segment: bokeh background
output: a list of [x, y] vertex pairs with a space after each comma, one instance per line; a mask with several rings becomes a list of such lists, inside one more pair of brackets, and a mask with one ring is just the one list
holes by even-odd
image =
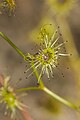
[[[50, 78], [50, 82], [44, 74], [43, 78], [42, 78], [46, 86], [51, 90], [66, 99], [74, 103], [79, 106], [80, 104], [80, 0], [16, 0], [16, 8], [14, 12], [9, 16], [8, 12], [6, 12], [6, 10], [1, 13], [0, 18], [0, 31], [7, 35], [24, 53], [28, 52], [33, 53], [37, 50], [39, 45], [39, 40], [38, 42], [37, 37], [40, 27], [41, 27], [45, 24], [53, 24], [53, 29], [56, 29], [58, 25], [59, 26], [63, 41], [69, 40], [68, 41], [68, 42], [65, 46], [67, 53], [73, 54], [68, 58], [64, 57], [66, 58], [61, 59], [59, 66], [53, 71], [54, 75], [54, 78]], [[80, 114], [70, 108], [69, 108], [61, 103], [60, 103], [43, 92], [41, 91], [28, 91], [26, 96], [19, 98], [29, 107], [28, 110], [33, 119], [34, 120], [79, 120], [80, 118]], [[27, 80], [26, 77], [32, 72], [30, 71], [26, 74], [24, 74], [24, 71], [30, 67], [27, 62], [26, 63], [9, 44], [4, 40], [0, 37], [0, 74], [8, 75], [11, 76], [11, 85], [16, 89], [24, 87], [27, 87], [31, 85], [35, 85], [38, 83], [34, 74], [30, 77]], [[0, 120], [10, 120], [10, 115], [4, 116], [5, 105], [0, 105]], [[24, 120], [19, 110], [18, 112], [18, 109], [15, 117], [14, 120]], [[38, 46], [35, 47], [35, 44], [38, 44]], [[19, 97], [21, 94], [20, 92]]]

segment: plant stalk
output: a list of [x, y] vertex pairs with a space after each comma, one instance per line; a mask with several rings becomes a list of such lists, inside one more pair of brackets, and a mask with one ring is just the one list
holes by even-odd
[[0, 31], [0, 35], [3, 39], [4, 37], [4, 41], [5, 40], [18, 52], [25, 60], [26, 57], [22, 51], [18, 48], [17, 47], [5, 34], [1, 32]]
[[[47, 93], [47, 94], [51, 96], [60, 102], [66, 105], [71, 108], [75, 109], [75, 110], [79, 111], [79, 108], [77, 106], [70, 102], [62, 98], [56, 94], [52, 92], [47, 88], [45, 87], [41, 79], [40, 78], [40, 82], [38, 87], [34, 87], [24, 88], [18, 89], [17, 92], [20, 92], [28, 90], [38, 90], [38, 89], [42, 90]], [[26, 57], [22, 51], [12, 42], [11, 41], [10, 39], [1, 32], [0, 31], [0, 36], [4, 38], [17, 52], [25, 59]], [[31, 66], [34, 66], [32, 67], [37, 78], [37, 80], [38, 80], [39, 75], [37, 70], [34, 65], [34, 62], [30, 63]], [[26, 60], [27, 60], [27, 59], [26, 58]]]
[[31, 87], [23, 88], [19, 88], [21, 89], [16, 90], [16, 92], [21, 92], [31, 90], [40, 90], [40, 87], [32, 86]]
[[66, 100], [56, 94], [48, 89], [49, 88], [44, 87], [43, 90], [45, 92], [49, 95], [53, 97], [55, 99], [69, 107], [75, 110], [79, 111], [79, 108], [74, 104], [73, 103]]

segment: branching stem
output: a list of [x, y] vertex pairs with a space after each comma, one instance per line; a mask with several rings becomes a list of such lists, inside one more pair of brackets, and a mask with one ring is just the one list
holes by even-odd
[[[71, 108], [75, 109], [75, 110], [79, 111], [79, 108], [74, 104], [64, 99], [53, 92], [49, 90], [49, 89], [45, 87], [41, 79], [40, 78], [40, 82], [38, 87], [34, 86], [31, 87], [18, 89], [17, 92], [20, 92], [30, 90], [41, 90], [45, 92], [49, 95], [51, 96], [60, 102], [66, 105]], [[25, 58], [27, 58], [23, 52], [12, 42], [11, 41], [8, 37], [1, 32], [0, 31], [0, 36], [6, 40], [18, 53], [18, 54], [22, 55], [20, 56], [24, 58], [22, 59], [28, 60]], [[37, 78], [37, 81], [39, 76], [39, 75], [37, 70], [34, 65], [34, 62], [31, 62], [30, 65], [32, 66], [34, 67], [32, 67]]]

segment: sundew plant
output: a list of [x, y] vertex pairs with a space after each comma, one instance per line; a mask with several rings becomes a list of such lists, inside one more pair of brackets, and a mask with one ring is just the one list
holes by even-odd
[[[22, 80], [26, 85], [28, 80], [28, 79], [31, 75], [35, 75], [35, 81], [36, 85], [33, 86], [32, 84], [27, 87], [21, 87], [16, 89], [11, 85], [10, 80], [11, 75], [7, 76], [1, 75], [0, 73], [0, 105], [4, 104], [5, 106], [5, 108], [4, 115], [8, 116], [10, 113], [9, 118], [14, 120], [17, 113], [17, 109], [22, 114], [23, 120], [34, 120], [33, 116], [32, 118], [30, 114], [31, 113], [28, 113], [29, 106], [28, 106], [20, 100], [20, 96], [18, 95], [25, 94], [23, 93], [29, 91], [33, 92], [34, 90], [39, 91], [41, 91], [42, 94], [46, 93], [46, 95], [51, 96], [51, 98], [54, 102], [54, 99], [58, 102], [70, 108], [67, 109], [73, 109], [74, 112], [80, 112], [80, 110], [79, 106], [76, 103], [70, 102], [73, 101], [68, 98], [68, 99], [65, 99], [65, 96], [62, 97], [57, 94], [49, 88], [47, 86], [45, 83], [45, 80], [43, 76], [46, 76], [46, 82], [48, 82], [55, 79], [54, 77], [54, 71], [58, 69], [57, 67], [61, 61], [61, 65], [63, 63], [62, 58], [69, 59], [75, 53], [71, 53], [72, 51], [69, 52], [69, 49], [65, 48], [66, 50], [66, 51], [61, 48], [63, 48], [69, 44], [68, 42], [64, 36], [64, 31], [63, 29], [61, 33], [61, 29], [60, 26], [57, 25], [56, 29], [54, 29], [54, 24], [52, 23], [45, 23], [43, 26], [43, 23], [40, 27], [38, 37], [39, 43], [36, 43], [38, 47], [38, 48], [35, 53], [34, 50], [31, 54], [31, 51], [29, 52], [30, 49], [26, 51], [26, 53], [20, 49], [16, 43], [15, 43], [0, 29], [0, 39], [5, 40], [4, 44], [6, 41], [14, 51], [18, 53], [23, 60], [25, 64], [28, 64], [28, 69], [27, 67], [24, 73], [27, 74], [29, 71], [29, 75], [26, 76], [26, 80], [25, 82], [23, 78]], [[1, 11], [1, 12], [5, 11], [11, 15], [7, 17], [11, 17], [12, 13], [16, 8], [17, 7], [16, 2], [15, 0], [4, 0], [0, 3]], [[58, 15], [59, 15], [59, 9], [65, 9], [67, 12], [67, 6], [69, 4], [69, 0], [66, 0], [66, 2], [65, 4], [64, 0], [60, 0], [63, 1], [58, 4], [58, 1], [54, 0], [54, 5], [53, 4], [53, 0], [51, 0], [46, 3], [52, 6], [56, 6], [54, 8], [54, 9]], [[50, 27], [53, 30], [51, 31], [46, 28]], [[73, 4], [72, 0], [71, 0], [70, 4], [70, 6], [72, 2]], [[52, 8], [51, 10], [51, 15], [52, 13]], [[55, 26], [56, 24], [58, 22], [55, 22]], [[62, 16], [61, 12], [60, 15]], [[41, 95], [40, 93], [39, 97]], [[35, 97], [31, 98], [34, 99], [34, 98]], [[16, 73], [17, 74], [18, 70]], [[61, 16], [57, 16], [59, 17]], [[2, 40], [1, 42], [3, 42]], [[11, 69], [13, 69], [12, 67]], [[54, 79], [52, 79], [53, 77]], [[61, 4], [62, 3], [64, 4]], [[67, 5], [66, 4], [67, 2]], [[65, 41], [64, 39], [65, 38]], [[33, 84], [33, 81], [32, 82]], [[27, 96], [28, 98], [28, 95]]]
[[6, 115], [8, 111], [8, 108], [10, 110], [11, 114], [11, 118], [13, 118], [16, 112], [15, 109], [16, 107], [21, 110], [23, 110], [24, 106], [25, 108], [26, 106], [18, 101], [15, 93], [14, 92], [13, 88], [11, 87], [10, 87], [9, 83], [10, 77], [5, 77], [7, 78], [3, 79], [3, 83], [1, 83], [0, 92], [0, 100], [1, 98], [0, 102], [3, 103], [7, 104], [6, 105], [6, 109], [7, 109], [4, 114]]
[[[22, 58], [23, 56], [24, 61], [28, 61], [31, 66], [26, 72], [30, 69], [32, 68], [33, 70], [34, 71], [30, 74], [32, 74], [32, 73], [36, 75], [37, 79], [37, 81], [38, 85], [36, 86], [31, 86], [27, 88], [21, 88], [16, 91], [19, 92], [30, 90], [42, 90], [57, 100], [70, 107], [78, 111], [79, 109], [76, 105], [62, 98], [56, 94], [50, 91], [44, 84], [42, 78], [41, 80], [41, 76], [44, 72], [44, 74], [48, 74], [47, 75], [50, 80], [49, 73], [50, 71], [52, 75], [53, 74], [53, 70], [54, 70], [58, 62], [58, 57], [61, 56], [68, 56], [71, 54], [63, 53], [59, 52], [60, 49], [63, 44], [66, 44], [63, 42], [56, 46], [54, 46], [59, 39], [59, 37], [55, 39], [55, 35], [57, 32], [56, 30], [51, 37], [47, 34], [46, 30], [42, 30], [44, 28], [41, 28], [41, 32], [42, 38], [44, 43], [44, 47], [43, 49], [39, 49], [37, 53], [37, 54], [32, 55], [29, 53], [26, 54], [28, 55], [23, 54], [23, 52], [9, 39], [6, 35], [1, 32], [0, 31], [0, 36], [4, 38], [4, 40], [6, 40], [17, 52], [17, 53], [21, 55]], [[8, 88], [7, 83], [5, 79], [6, 84], [5, 82], [4, 86], [3, 84], [1, 90], [1, 95], [2, 99], [1, 102], [5, 102], [8, 108], [11, 109], [12, 113], [12, 115], [14, 114], [15, 110], [14, 108], [17, 107], [20, 109], [22, 108], [19, 106], [23, 105], [17, 101], [13, 93], [11, 92], [13, 91], [9, 91], [10, 93], [11, 94], [7, 93], [8, 89], [7, 91]], [[40, 65], [41, 67], [41, 73], [39, 74], [37, 70], [37, 69]], [[10, 97], [13, 100], [11, 101], [10, 102]]]
[[[49, 80], [50, 78], [50, 74], [49, 76], [50, 72], [52, 77], [53, 75], [53, 71], [56, 67], [58, 63], [59, 56], [70, 56], [70, 54], [62, 53], [60, 50], [61, 48], [67, 41], [61, 43], [57, 45], [56, 44], [60, 39], [61, 35], [60, 33], [58, 37], [56, 37], [57, 31], [58, 33], [57, 29], [50, 37], [50, 35], [46, 29], [47, 28], [45, 27], [50, 25], [44, 25], [41, 29], [39, 35], [39, 37], [40, 41], [44, 44], [42, 45], [41, 43], [40, 48], [37, 52], [38, 53], [36, 53], [32, 55], [29, 53], [28, 53], [27, 57], [28, 55], [29, 62], [33, 62], [34, 63], [33, 66], [32, 66], [28, 69], [24, 72], [28, 72], [30, 69], [31, 68], [32, 68], [34, 65], [36, 69], [39, 67], [41, 67], [41, 73], [39, 74], [38, 83], [42, 75], [46, 73]], [[31, 75], [33, 73], [32, 71]], [[51, 27], [52, 25], [50, 24]]]

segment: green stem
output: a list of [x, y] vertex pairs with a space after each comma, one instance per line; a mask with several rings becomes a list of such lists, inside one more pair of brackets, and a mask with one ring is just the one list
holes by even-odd
[[[37, 78], [38, 81], [39, 75], [39, 74], [37, 70], [34, 65], [34, 62], [31, 62], [31, 66], [34, 66], [32, 67], [35, 74]], [[39, 81], [39, 85], [42, 89], [44, 86], [44, 85], [40, 77]]]
[[53, 92], [49, 90], [49, 89], [45, 87], [42, 88], [40, 87], [33, 86], [31, 87], [18, 89], [17, 92], [19, 92], [31, 90], [41, 90], [45, 92], [52, 97], [62, 103], [69, 107], [78, 111], [79, 112], [80, 112], [79, 108], [74, 104], [64, 99]]
[[17, 47], [12, 41], [11, 43], [11, 40], [5, 35], [1, 32], [0, 31], [0, 36], [6, 40], [18, 53], [25, 59], [26, 57], [22, 51], [18, 48]]
[[74, 104], [62, 98], [48, 89], [49, 88], [44, 87], [43, 90], [45, 92], [60, 102], [66, 105], [71, 108], [75, 109], [75, 110], [79, 111], [79, 108]]
[[31, 90], [40, 90], [40, 87], [32, 86], [31, 87], [23, 88], [17, 90], [16, 92], [19, 92]]

